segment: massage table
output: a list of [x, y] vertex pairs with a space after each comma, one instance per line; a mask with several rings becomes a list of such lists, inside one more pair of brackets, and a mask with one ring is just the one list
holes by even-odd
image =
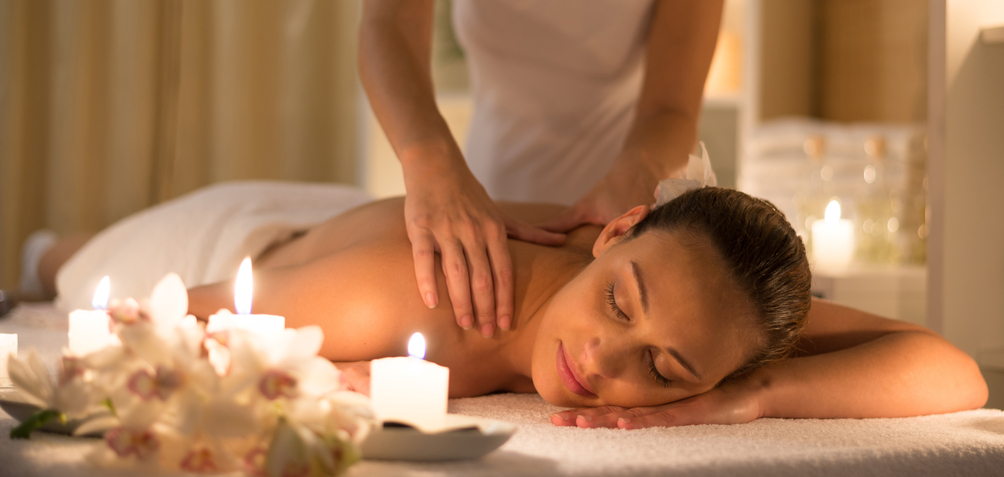
[[[1004, 411], [985, 409], [942, 415], [888, 419], [762, 419], [742, 425], [709, 425], [631, 430], [562, 428], [551, 425], [548, 415], [559, 410], [533, 394], [505, 394], [450, 400], [449, 412], [500, 420], [517, 425], [517, 431], [502, 447], [478, 460], [425, 463], [364, 460], [349, 469], [347, 476], [395, 476], [432, 477], [465, 476], [562, 476], [566, 475], [659, 476], [1004, 476]], [[11, 441], [8, 435], [17, 422], [0, 410], [0, 477], [146, 475], [144, 471], [113, 473], [89, 466], [82, 458], [97, 441], [36, 432], [30, 440]], [[67, 316], [49, 304], [23, 304], [0, 322], [0, 333], [18, 333], [20, 354], [35, 346], [48, 366], [52, 366], [66, 342]]]

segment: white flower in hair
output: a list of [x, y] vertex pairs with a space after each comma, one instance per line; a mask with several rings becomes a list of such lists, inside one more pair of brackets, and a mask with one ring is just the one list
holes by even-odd
[[660, 206], [674, 199], [687, 191], [707, 186], [717, 186], [717, 180], [711, 165], [708, 154], [703, 142], [701, 142], [702, 158], [690, 154], [684, 179], [672, 178], [660, 181], [656, 189], [654, 196], [656, 200], [655, 207]]

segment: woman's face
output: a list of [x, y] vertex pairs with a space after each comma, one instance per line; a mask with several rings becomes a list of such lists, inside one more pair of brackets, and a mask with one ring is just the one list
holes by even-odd
[[623, 236], [615, 230], [610, 234], [612, 222], [601, 235], [593, 249], [597, 258], [555, 295], [544, 314], [533, 349], [532, 376], [534, 386], [543, 398], [552, 404], [569, 407], [612, 405], [631, 407], [663, 404], [705, 392], [748, 360], [753, 354], [756, 333], [744, 299], [723, 271], [717, 256], [706, 243], [684, 246], [673, 233], [649, 232], [621, 244]]

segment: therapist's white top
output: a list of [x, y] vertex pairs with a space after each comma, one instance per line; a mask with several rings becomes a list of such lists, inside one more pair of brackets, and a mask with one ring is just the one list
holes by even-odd
[[587, 192], [607, 172], [621, 148], [632, 121], [643, 78], [645, 45], [653, 8], [653, 0], [454, 0], [453, 19], [457, 36], [466, 53], [471, 80], [474, 107], [465, 154], [471, 170], [494, 199], [549, 202], [571, 204]]

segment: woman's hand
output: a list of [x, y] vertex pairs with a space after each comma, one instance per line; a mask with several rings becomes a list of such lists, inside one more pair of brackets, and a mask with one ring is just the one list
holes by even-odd
[[438, 305], [438, 289], [435, 270], [435, 253], [439, 251], [448, 291], [457, 323], [466, 330], [476, 325], [484, 337], [491, 337], [497, 324], [503, 330], [509, 329], [514, 311], [512, 264], [506, 237], [548, 245], [560, 245], [564, 240], [564, 235], [546, 231], [506, 216], [491, 199], [481, 185], [463, 166], [449, 170], [442, 170], [424, 178], [411, 178], [405, 202], [405, 217], [407, 232], [412, 245], [416, 276], [420, 292], [426, 305], [431, 308]]
[[348, 390], [353, 391], [369, 396], [370, 394], [370, 361], [359, 361], [357, 362], [343, 362], [333, 363], [338, 369], [342, 371], [342, 383]]
[[557, 426], [576, 426], [582, 428], [610, 428], [633, 429], [652, 427], [665, 427], [704, 424], [736, 424], [750, 422], [762, 416], [762, 410], [755, 393], [747, 386], [739, 384], [732, 384], [718, 387], [705, 393], [672, 403], [651, 407], [625, 408], [614, 406], [575, 409], [556, 413], [551, 416], [552, 423]]

